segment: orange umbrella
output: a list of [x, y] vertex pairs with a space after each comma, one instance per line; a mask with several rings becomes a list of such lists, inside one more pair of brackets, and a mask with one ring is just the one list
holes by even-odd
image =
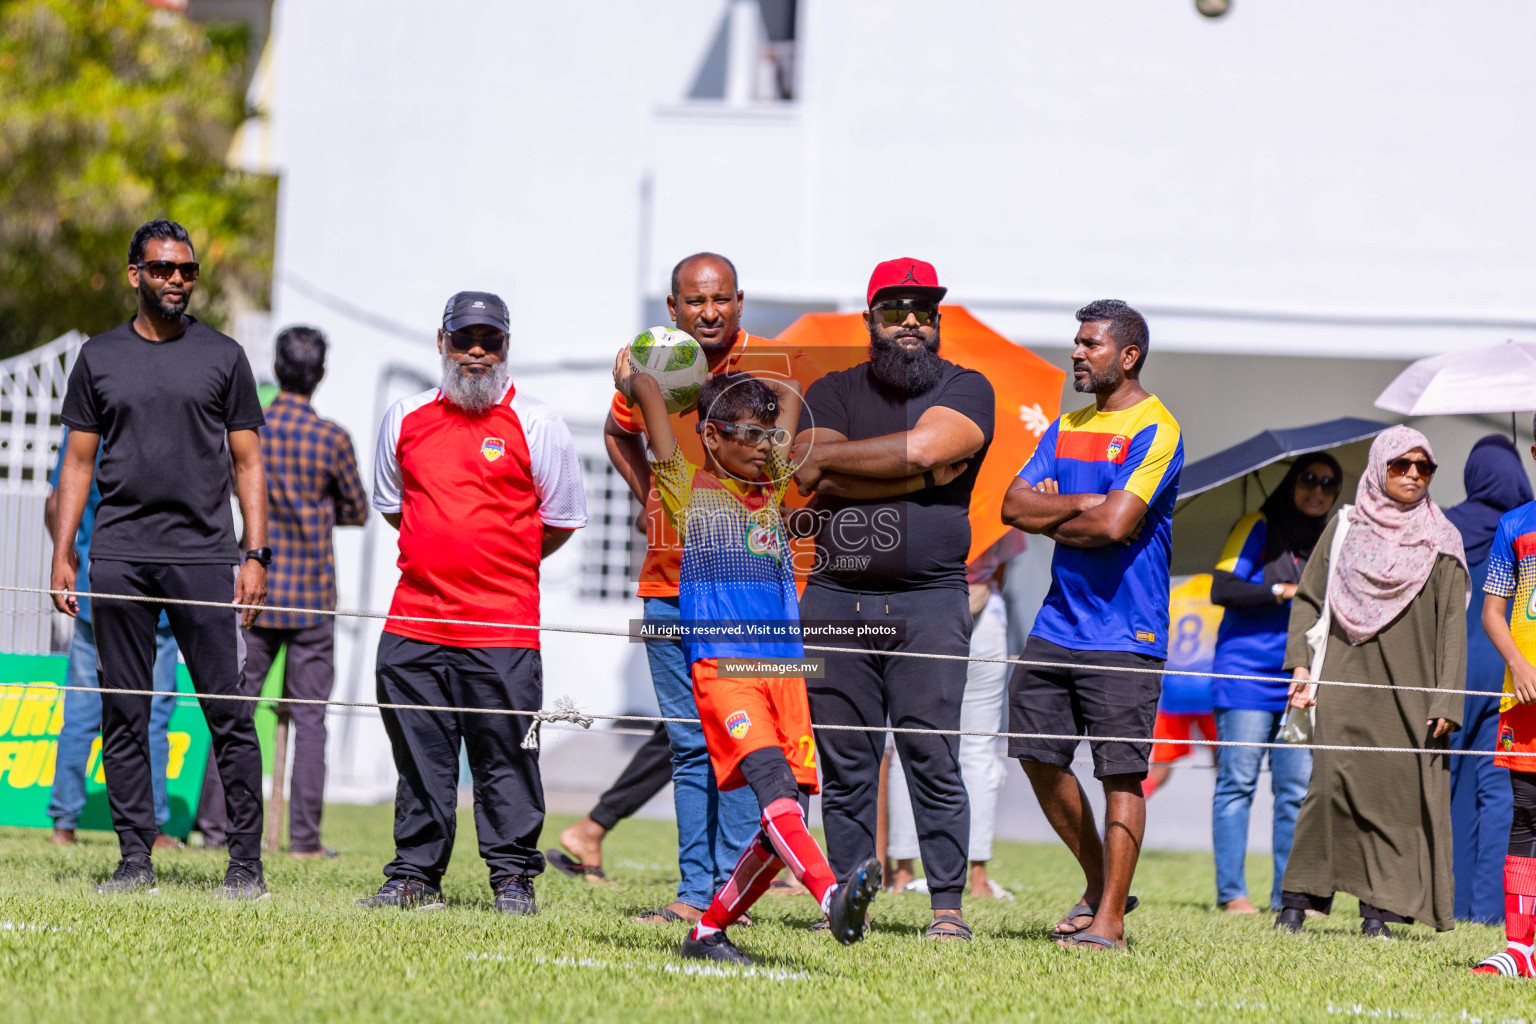
[[[989, 328], [961, 305], [943, 305], [941, 355], [953, 363], [981, 372], [992, 384], [997, 400], [994, 438], [973, 490], [970, 509], [972, 540], [970, 558], [976, 558], [1007, 532], [999, 517], [1004, 494], [1058, 412], [1066, 372]], [[867, 359], [869, 335], [859, 313], [813, 313], [804, 315], [778, 335], [777, 342], [801, 349], [825, 372], [849, 368]]]

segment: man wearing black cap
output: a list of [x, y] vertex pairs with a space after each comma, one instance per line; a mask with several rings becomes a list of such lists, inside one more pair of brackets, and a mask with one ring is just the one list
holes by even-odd
[[[816, 561], [800, 605], [806, 642], [847, 647], [848, 653], [827, 654], [824, 678], [807, 680], [813, 722], [820, 724], [958, 730], [967, 663], [888, 655], [908, 651], [967, 656], [971, 624], [965, 566], [971, 539], [968, 511], [972, 488], [993, 433], [994, 391], [982, 375], [939, 358], [939, 301], [946, 292], [930, 263], [904, 257], [877, 265], [867, 288], [870, 359], [848, 370], [828, 374], [807, 390], [794, 452], [800, 489], [815, 492]], [[934, 916], [930, 938], [971, 938], [960, 912], [969, 840], [969, 808], [957, 758], [958, 737], [898, 732], [894, 737], [907, 771]], [[819, 731], [816, 742], [823, 774], [822, 806], [829, 860], [840, 877], [875, 852], [876, 796], [885, 735], [878, 731]], [[817, 622], [854, 620], [877, 633], [854, 639], [815, 634]], [[928, 486], [908, 494], [906, 479], [923, 475]]]
[[[437, 344], [443, 360], [442, 385], [393, 404], [382, 425], [376, 454], [373, 505], [399, 533], [400, 576], [377, 656], [378, 699], [383, 703], [534, 711], [543, 703], [539, 632], [539, 563], [587, 522], [580, 466], [569, 431], [553, 409], [512, 386], [505, 361], [510, 325], [506, 303], [487, 292], [459, 292], [447, 304]], [[545, 815], [536, 749], [522, 749], [534, 722], [525, 715], [382, 710], [398, 773], [395, 826], [396, 856], [384, 869], [387, 882], [361, 906], [423, 909], [442, 907], [440, 882], [453, 846], [460, 744], [468, 749], [480, 852], [487, 863], [497, 911], [517, 915], [536, 913], [532, 880], [545, 866], [536, 844]], [[496, 628], [414, 620], [443, 619], [507, 623]]]

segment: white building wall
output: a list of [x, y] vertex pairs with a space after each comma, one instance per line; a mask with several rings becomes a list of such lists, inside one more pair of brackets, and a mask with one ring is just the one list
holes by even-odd
[[[935, 261], [957, 300], [1025, 344], [1066, 342], [1072, 310], [1090, 297], [1121, 296], [1149, 312], [1157, 346], [1223, 352], [1403, 357], [1536, 334], [1536, 201], [1526, 181], [1536, 150], [1529, 124], [1536, 74], [1525, 50], [1536, 31], [1536, 9], [1514, 0], [1471, 6], [1390, 0], [1238, 2], [1226, 19], [1200, 19], [1189, 0], [983, 3], [972, 0], [801, 0], [798, 100], [742, 106], [686, 98], [726, 17], [726, 0], [567, 4], [474, 0], [445, 4], [279, 0], [274, 33], [272, 139], [282, 178], [274, 323], [315, 322], [330, 331], [336, 353], [315, 405], [351, 429], [368, 473], [377, 421], [376, 380], [390, 362], [437, 376], [430, 340], [446, 296], [458, 288], [491, 288], [506, 297], [517, 321], [514, 372], [524, 387], [555, 402], [593, 450], [608, 391], [602, 371], [538, 376], [530, 364], [604, 361], [639, 328], [643, 301], [666, 293], [666, 274], [678, 256], [707, 247], [732, 256], [751, 301], [858, 303], [874, 262], [906, 253]], [[636, 653], [624, 643], [554, 638], [546, 644], [548, 698], [568, 693], [593, 710], [618, 711]], [[545, 621], [617, 625], [639, 605], [577, 600], [572, 549], [547, 565]], [[359, 531], [337, 533], [342, 606], [384, 608], [394, 579], [392, 534], [377, 543], [374, 587], [362, 595]], [[387, 750], [377, 732], [352, 734], [348, 771], [368, 793], [388, 774]], [[360, 646], [359, 697], [371, 695], [373, 628], [338, 650], [341, 676]]]

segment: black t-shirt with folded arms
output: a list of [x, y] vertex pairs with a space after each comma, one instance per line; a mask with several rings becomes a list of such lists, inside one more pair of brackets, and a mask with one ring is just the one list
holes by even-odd
[[979, 373], [943, 360], [940, 381], [926, 393], [906, 398], [878, 383], [867, 361], [849, 369], [830, 373], [813, 383], [807, 391], [799, 425], [801, 432], [814, 427], [834, 430], [850, 440], [862, 440], [912, 430], [923, 413], [936, 405], [953, 409], [973, 421], [984, 432], [984, 445], [969, 461], [965, 472], [945, 486], [923, 489], [901, 498], [862, 501], [819, 496], [816, 505], [822, 515], [811, 581], [849, 592], [873, 593], [937, 587], [965, 588], [965, 565], [972, 537], [968, 517], [971, 492], [994, 433], [995, 399], [991, 384]]
[[68, 384], [60, 419], [73, 430], [100, 434], [102, 447], [95, 474], [101, 494], [90, 550], [93, 559], [159, 564], [237, 564], [240, 560], [230, 503], [232, 474], [227, 432], [259, 428], [265, 423], [252, 372], [240, 344], [191, 317], [184, 334], [161, 342], [145, 339], [128, 323], [89, 339], [81, 348]]

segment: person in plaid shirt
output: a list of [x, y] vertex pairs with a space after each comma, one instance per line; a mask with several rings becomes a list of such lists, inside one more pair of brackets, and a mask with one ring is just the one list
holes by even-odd
[[[283, 695], [303, 699], [328, 699], [333, 687], [334, 616], [271, 610], [280, 607], [334, 609], [337, 601], [332, 536], [333, 526], [362, 526], [369, 511], [350, 436], [344, 428], [317, 415], [309, 398], [323, 376], [327, 341], [321, 330], [305, 326], [285, 327], [276, 340], [275, 374], [282, 390], [267, 408], [262, 443], [267, 473], [269, 536], [274, 559], [268, 573], [268, 605], [256, 625], [246, 630], [245, 688], [249, 694], [258, 694], [280, 648], [287, 646]], [[295, 731], [290, 803], [290, 853], [299, 858], [330, 857], [336, 854], [321, 844], [319, 833], [325, 775], [326, 723], [323, 705], [293, 705], [288, 708]], [[215, 772], [209, 772], [202, 798], [204, 843], [218, 846], [223, 835], [223, 802]]]

